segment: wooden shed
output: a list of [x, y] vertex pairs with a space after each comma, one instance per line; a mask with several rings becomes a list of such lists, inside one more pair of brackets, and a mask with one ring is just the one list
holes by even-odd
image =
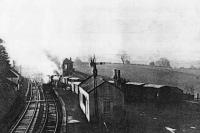
[[79, 93], [78, 89], [78, 85], [82, 82], [81, 81], [79, 78], [75, 77], [72, 77], [68, 78], [68, 83], [71, 87], [72, 92], [76, 93], [77, 95]]
[[[76, 71], [73, 69], [74, 71], [69, 74], [67, 75], [69, 76], [64, 76], [64, 74], [62, 75], [63, 77], [61, 82], [64, 84], [65, 84], [67, 90], [69, 89], [71, 90], [77, 94], [79, 93], [78, 89], [78, 85], [87, 78], [89, 77], [89, 75], [78, 71]], [[67, 65], [69, 65], [68, 63]]]
[[80, 95], [79, 93], [80, 106], [86, 116], [88, 121], [93, 121], [102, 120], [106, 122], [112, 121], [114, 118], [114, 108], [123, 108], [124, 102], [124, 93], [117, 87], [113, 84], [107, 81], [100, 76], [97, 76], [95, 79], [94, 76], [91, 76], [88, 78], [79, 85], [79, 89]]
[[16, 91], [20, 89], [20, 86], [21, 76], [14, 68], [10, 68], [12, 69], [8, 69], [10, 70], [8, 71], [6, 76], [8, 80], [9, 80], [18, 86], [15, 87], [15, 89]]
[[182, 100], [183, 94], [183, 90], [182, 90], [177, 87], [168, 86], [164, 85], [149, 84], [145, 84], [147, 85], [144, 85], [144, 95], [143, 93], [144, 100], [148, 102], [149, 101], [159, 102], [163, 103], [178, 102]]
[[144, 91], [143, 87], [144, 83], [134, 82], [127, 82], [125, 85], [124, 91], [125, 93], [125, 102], [129, 103], [134, 102], [139, 102], [143, 101], [143, 89]]

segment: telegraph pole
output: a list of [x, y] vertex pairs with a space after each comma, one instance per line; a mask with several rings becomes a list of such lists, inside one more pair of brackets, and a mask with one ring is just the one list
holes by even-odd
[[[97, 85], [96, 80], [96, 78], [98, 74], [96, 66], [96, 60], [94, 55], [93, 59], [92, 57], [90, 61], [90, 65], [93, 69], [93, 73], [94, 83], [94, 88], [96, 88], [96, 83]], [[95, 108], [95, 114], [98, 122], [99, 118], [98, 105], [98, 98], [97, 89], [94, 89], [94, 94]]]

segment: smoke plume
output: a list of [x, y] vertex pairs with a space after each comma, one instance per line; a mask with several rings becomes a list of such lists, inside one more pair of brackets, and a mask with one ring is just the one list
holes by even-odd
[[50, 61], [54, 63], [57, 67], [58, 71], [56, 70], [54, 70], [54, 73], [59, 75], [59, 71], [60, 73], [62, 68], [61, 67], [61, 63], [58, 57], [51, 54], [47, 51], [45, 51], [45, 54]]
[[60, 74], [57, 70], [54, 70], [53, 73], [57, 75], [61, 75]]

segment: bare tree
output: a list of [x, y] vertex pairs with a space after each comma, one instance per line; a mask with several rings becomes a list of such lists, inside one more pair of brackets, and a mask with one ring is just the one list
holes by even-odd
[[191, 69], [197, 69], [195, 66], [191, 65], [190, 68]]
[[119, 56], [123, 64], [127, 64], [126, 63], [130, 64], [130, 57], [127, 53], [126, 51], [121, 51], [117, 54], [118, 58]]

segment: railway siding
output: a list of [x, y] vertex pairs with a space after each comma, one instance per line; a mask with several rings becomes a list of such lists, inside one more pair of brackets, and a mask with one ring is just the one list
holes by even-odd
[[[12, 133], [19, 132], [25, 132], [25, 133], [29, 131], [30, 130], [32, 130], [32, 125], [34, 121], [34, 119], [38, 109], [38, 104], [37, 100], [40, 100], [37, 98], [41, 98], [39, 96], [39, 94], [36, 88], [34, 87], [33, 86], [30, 90], [30, 97], [24, 112], [23, 113], [20, 118], [15, 125], [11, 128], [10, 132]], [[35, 102], [30, 102], [32, 101], [37, 101]]]
[[62, 123], [61, 132], [66, 132], [67, 124], [66, 120], [67, 122], [67, 114], [64, 101], [63, 100], [59, 95], [57, 91], [54, 89], [56, 96], [58, 97], [62, 107], [62, 112], [63, 116]]
[[62, 111], [59, 110], [62, 110], [59, 98], [56, 96], [52, 88], [53, 87], [41, 88], [37, 86], [32, 86], [27, 90], [30, 91], [26, 93], [27, 95], [27, 105], [20, 117], [11, 129], [10, 128], [10, 133], [22, 132], [23, 133], [38, 133], [49, 132], [56, 133], [60, 132], [60, 126], [62, 122]]
[[41, 132], [51, 132], [56, 133], [61, 131], [62, 117], [62, 111], [61, 104], [52, 87], [53, 86], [48, 85], [44, 85], [43, 90], [44, 92], [47, 105], [47, 110], [46, 108], [47, 116], [45, 122], [46, 120], [46, 122], [43, 128], [43, 131]]

